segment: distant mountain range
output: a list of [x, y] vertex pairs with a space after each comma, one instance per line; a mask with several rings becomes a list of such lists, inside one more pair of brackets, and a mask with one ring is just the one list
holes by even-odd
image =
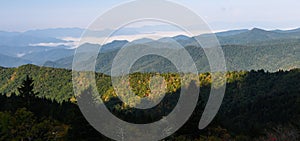
[[242, 32], [238, 33], [240, 34], [235, 34], [227, 36], [218, 36], [218, 33], [217, 35], [221, 44], [250, 44], [254, 42], [259, 42], [276, 40], [289, 39], [299, 39], [300, 35], [300, 30], [298, 29], [287, 31], [286, 32], [282, 31], [281, 32], [275, 31], [268, 31], [256, 28], [254, 28], [254, 29]]
[[8, 56], [6, 55], [0, 54], [0, 63], [2, 67], [17, 67], [25, 64], [29, 64], [33, 63], [31, 61], [20, 58]]
[[[255, 28], [250, 30], [245, 29], [239, 30], [232, 30], [224, 32], [215, 33], [224, 50], [228, 69], [233, 70], [267, 69], [267, 70], [274, 71], [280, 69], [287, 69], [299, 67], [300, 35], [300, 29], [290, 30], [278, 30], [268, 31], [261, 29]], [[66, 68], [70, 69], [72, 65], [73, 55], [75, 53], [75, 49], [63, 44], [53, 47], [54, 46], [41, 45], [38, 43], [69, 43], [70, 41], [63, 40], [62, 37], [80, 37], [84, 30], [79, 28], [60, 28], [56, 29], [34, 30], [21, 33], [17, 32], [0, 32], [0, 47], [1, 51], [0, 56], [1, 59], [0, 66], [11, 67], [17, 67], [21, 65], [28, 64], [42, 65], [51, 67]], [[102, 46], [101, 53], [98, 58], [98, 69], [101, 71], [107, 72], [110, 68], [112, 61], [118, 50], [127, 44], [146, 44], [152, 47], [173, 49], [172, 48], [174, 40], [186, 48], [190, 54], [196, 53], [194, 59], [196, 61], [199, 69], [208, 70], [207, 60], [203, 51], [195, 51], [195, 46], [199, 46], [193, 37], [180, 35], [173, 37], [166, 37], [156, 40], [146, 38], [135, 40], [131, 42], [124, 40], [117, 40]], [[175, 68], [168, 61], [161, 58], [152, 56], [148, 58], [144, 58], [144, 63], [136, 64], [136, 68], [143, 68], [145, 72], [150, 69], [153, 70], [159, 63], [165, 70], [163, 71], [171, 71]], [[101, 37], [101, 33], [110, 32], [109, 29], [105, 31], [90, 31], [92, 36], [96, 36]], [[128, 30], [118, 33], [121, 34], [139, 34], [133, 30]], [[97, 48], [101, 45], [93, 44], [84, 44], [83, 46], [93, 47]], [[210, 34], [204, 34], [200, 37], [210, 36]], [[104, 64], [101, 60], [106, 60]]]

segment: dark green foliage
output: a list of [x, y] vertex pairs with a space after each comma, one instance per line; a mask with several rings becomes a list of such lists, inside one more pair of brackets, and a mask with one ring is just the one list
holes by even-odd
[[30, 77], [26, 76], [26, 79], [22, 82], [22, 86], [18, 88], [19, 92], [19, 95], [12, 94], [8, 97], [1, 95], [0, 98], [1, 105], [0, 110], [0, 133], [1, 137], [0, 140], [42, 140], [40, 141], [49, 140], [92, 140], [96, 139], [103, 138], [103, 136], [93, 129], [88, 123], [82, 115], [78, 107], [74, 104], [69, 102], [65, 102], [59, 103], [48, 99], [35, 97], [33, 90], [33, 81]]
[[72, 76], [71, 71], [66, 70], [62, 69], [55, 69], [51, 68], [39, 67], [32, 65], [26, 65], [18, 68], [0, 69], [0, 93], [4, 93], [9, 95], [13, 93], [19, 94], [18, 88], [22, 85], [22, 81], [25, 79], [27, 75], [35, 81], [33, 83], [34, 85], [33, 93], [39, 92], [37, 94], [38, 97], [44, 97], [48, 99], [55, 100], [61, 103], [64, 101], [69, 101], [70, 97], [73, 96], [72, 82]]
[[36, 117], [33, 113], [29, 111], [25, 108], [20, 108], [14, 113], [4, 112], [0, 112], [0, 140], [29, 140], [27, 141], [36, 140], [44, 141], [47, 140], [59, 140], [64, 139], [67, 133], [69, 127], [66, 125], [59, 122], [55, 120], [49, 119], [41, 119]]
[[[184, 126], [173, 135], [164, 140], [235, 140], [239, 141], [262, 140], [268, 140], [272, 137], [283, 139], [290, 136], [291, 140], [299, 140], [300, 118], [300, 69], [295, 69], [290, 71], [281, 71], [273, 73], [266, 72], [262, 70], [248, 72], [244, 71], [227, 73], [227, 85], [225, 97], [220, 110], [214, 121], [205, 130], [199, 130], [198, 127], [199, 120], [206, 103], [210, 89], [210, 73], [199, 74], [201, 90], [200, 97], [196, 108], [192, 116]], [[1, 136], [0, 140], [5, 140], [15, 138], [15, 140], [32, 138], [36, 140], [52, 140], [53, 136], [48, 134], [48, 131], [56, 131], [61, 134], [55, 134], [63, 140], [108, 140], [90, 126], [81, 113], [77, 105], [69, 101], [72, 97], [71, 72], [67, 70], [46, 68], [41, 68], [29, 65], [14, 69], [9, 69], [1, 68], [1, 92], [8, 95], [0, 95], [0, 132]], [[105, 102], [104, 103], [113, 114], [122, 119], [134, 123], [147, 123], [159, 120], [170, 112], [176, 104], [178, 97], [176, 95], [180, 90], [180, 84], [177, 82], [178, 74], [160, 74], [171, 83], [166, 87], [170, 90], [163, 101], [156, 108], [145, 111], [132, 108], [125, 105], [117, 98], [112, 89], [110, 77], [102, 74], [96, 74], [98, 90]], [[147, 83], [153, 74], [149, 73], [144, 74], [138, 73], [131, 74], [131, 83], [138, 83], [141, 85], [133, 85], [138, 95], [143, 96], [147, 93]], [[56, 93], [60, 88], [62, 92]], [[142, 91], [137, 91], [140, 89], [146, 89]], [[34, 127], [29, 129], [27, 126]], [[27, 129], [20, 132], [21, 129]], [[61, 87], [65, 85], [69, 87]]]
[[35, 97], [35, 93], [33, 91], [34, 86], [32, 78], [30, 78], [27, 74], [26, 78], [22, 83], [21, 87], [18, 88], [19, 95], [22, 97], [31, 96]]

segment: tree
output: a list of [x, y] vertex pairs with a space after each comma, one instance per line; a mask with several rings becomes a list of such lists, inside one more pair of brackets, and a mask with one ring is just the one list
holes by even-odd
[[25, 101], [25, 105], [24, 105], [26, 108], [30, 109], [30, 108], [35, 100], [35, 95], [39, 94], [33, 91], [34, 87], [33, 79], [27, 75], [25, 80], [22, 83], [21, 87], [18, 88], [19, 95], [24, 98]]
[[66, 137], [69, 127], [69, 126], [59, 122], [55, 120], [45, 118], [41, 119], [39, 119], [30, 111], [29, 111], [25, 108], [20, 108], [14, 113], [4, 112], [0, 112], [0, 140], [24, 141], [28, 141], [39, 140], [43, 141], [52, 140], [62, 140]]
[[34, 86], [33, 79], [27, 75], [26, 74], [26, 78], [22, 83], [21, 87], [18, 88], [19, 95], [23, 97], [26, 97], [28, 95], [34, 95], [35, 93], [33, 91]]

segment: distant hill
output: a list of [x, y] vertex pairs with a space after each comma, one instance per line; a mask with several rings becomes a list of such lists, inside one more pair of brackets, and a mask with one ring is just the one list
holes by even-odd
[[131, 42], [131, 43], [140, 44], [152, 42], [155, 40], [147, 38], [141, 38], [143, 39], [138, 39]]
[[265, 41], [270, 41], [284, 39], [300, 39], [300, 31], [295, 30], [294, 32], [281, 32], [267, 31], [262, 29], [254, 28], [253, 29], [248, 31], [244, 31], [238, 34], [236, 34], [229, 36], [218, 36], [218, 38], [221, 44], [228, 44], [226, 45], [235, 44], [250, 44]]
[[66, 56], [70, 56], [74, 55], [75, 50], [71, 49], [68, 49], [60, 48], [59, 47], [57, 48], [45, 51], [37, 52], [30, 53], [23, 56], [21, 57], [24, 58], [22, 59], [33, 60], [34, 63], [38, 65], [43, 65], [45, 62], [50, 61], [55, 61], [60, 58], [65, 58]]
[[52, 61], [46, 61], [42, 66], [46, 67], [59, 68], [72, 69], [73, 57], [74, 59], [73, 55], [68, 57], [67, 57], [59, 59], [60, 60]]
[[300, 32], [300, 28], [296, 28], [298, 29], [286, 30], [273, 30], [273, 32], [284, 33], [291, 33]]
[[15, 57], [11, 57], [6, 55], [0, 54], [0, 63], [2, 67], [17, 67], [24, 64], [28, 64], [32, 63], [31, 61]]
[[107, 52], [116, 50], [120, 49], [125, 45], [130, 42], [126, 41], [127, 40], [114, 40], [116, 41], [112, 41], [111, 43], [108, 43], [102, 46], [101, 51], [102, 52]]
[[[299, 62], [297, 56], [299, 51], [300, 29], [288, 30], [280, 30], [268, 31], [261, 29], [255, 28], [251, 30], [244, 29], [221, 32], [215, 34], [224, 48], [229, 70], [244, 69], [244, 70], [264, 68], [271, 71], [275, 71], [279, 69], [287, 69], [297, 67]], [[57, 29], [48, 29], [27, 31], [23, 33], [13, 32], [0, 32], [0, 44], [1, 54], [5, 54], [7, 56], [24, 60], [28, 60], [32, 63], [38, 65], [42, 65], [61, 68], [71, 68], [73, 55], [76, 49], [68, 49], [68, 47], [63, 45], [55, 47], [39, 46], [31, 46], [27, 44], [43, 42], [52, 42], [56, 43], [61, 42], [67, 42], [52, 37], [66, 36], [78, 34], [83, 31], [83, 29], [77, 28], [59, 28]], [[102, 70], [108, 71], [113, 57], [119, 49], [128, 44], [146, 44], [149, 46], [157, 48], [167, 48], [172, 49], [175, 41], [185, 47], [199, 46], [193, 37], [181, 35], [173, 37], [166, 37], [156, 40], [144, 38], [129, 42], [125, 40], [116, 40], [102, 46], [101, 53], [107, 53], [99, 56], [99, 62]], [[144, 68], [155, 66], [154, 64], [160, 64], [160, 66], [165, 66], [169, 72], [169, 70], [166, 64], [170, 64], [159, 59], [155, 60], [156, 57], [150, 57], [151, 59], [144, 58], [145, 62], [135, 65]], [[203, 64], [207, 64], [203, 52], [192, 52], [189, 53], [198, 53], [203, 55], [200, 57], [196, 57], [199, 64], [203, 66]], [[82, 45], [82, 47], [100, 48], [101, 45], [87, 43]], [[99, 32], [89, 31], [91, 36], [95, 36]], [[202, 34], [201, 37], [211, 36], [211, 34]], [[20, 65], [24, 65], [28, 62], [22, 60]], [[279, 52], [286, 52], [287, 54], [283, 55]], [[101, 60], [107, 60], [103, 64]], [[247, 53], [247, 56], [240, 54]], [[209, 69], [204, 65], [205, 70]], [[243, 60], [246, 62], [239, 61], [237, 60]], [[0, 61], [0, 66], [2, 65]], [[262, 64], [257, 63], [262, 62]]]
[[85, 30], [81, 28], [54, 28], [50, 29], [46, 29], [32, 30], [27, 31], [22, 34], [34, 36], [47, 37], [59, 38], [66, 37], [70, 37], [79, 38]]
[[61, 40], [57, 38], [51, 37], [46, 37], [35, 35], [28, 35], [21, 33], [11, 33], [3, 34], [3, 31], [1, 35], [0, 33], [0, 45], [17, 46], [29, 46], [30, 44], [47, 43], [60, 43], [67, 42], [62, 40]]
[[[227, 69], [231, 71], [238, 70], [255, 70], [264, 69], [270, 71], [276, 71], [280, 69], [287, 70], [300, 67], [300, 40], [294, 39], [283, 39], [271, 42], [267, 41], [262, 41], [257, 43], [241, 45], [222, 45], [225, 56]], [[177, 70], [171, 62], [164, 58], [154, 55], [150, 55], [139, 59], [133, 66], [132, 71], [138, 71], [147, 72], [155, 70], [159, 72], [176, 72]], [[187, 46], [185, 49], [189, 52], [195, 61], [199, 71], [203, 72], [210, 71], [208, 61], [203, 50], [194, 46]], [[109, 75], [113, 59], [119, 50], [113, 51], [99, 54], [96, 67], [98, 71]], [[48, 62], [44, 66], [72, 69], [72, 65], [73, 57], [69, 56], [70, 57], [63, 58], [56, 61]], [[166, 48], [171, 52], [172, 48]], [[183, 50], [177, 50], [177, 53], [179, 53]], [[159, 45], [166, 45], [165, 43]], [[121, 67], [122, 63], [118, 66]]]
[[239, 34], [249, 31], [248, 29], [241, 29], [239, 30], [232, 30], [220, 32], [216, 33], [216, 36], [222, 37], [226, 36], [230, 36]]

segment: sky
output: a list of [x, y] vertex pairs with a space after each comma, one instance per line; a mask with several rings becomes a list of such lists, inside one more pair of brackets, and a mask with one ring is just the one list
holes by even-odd
[[[235, 0], [169, 0], [187, 7], [202, 17], [206, 21], [213, 31], [229, 30], [236, 29], [250, 29], [256, 27], [266, 29], [291, 29], [300, 27], [300, 1], [296, 0], [276, 0], [278, 1], [270, 0], [253, 0], [249, 1]], [[2, 0], [0, 6], [0, 31], [22, 31], [38, 29], [73, 27], [87, 28], [89, 24], [104, 12], [115, 6], [127, 2], [124, 0], [25, 0]]]

